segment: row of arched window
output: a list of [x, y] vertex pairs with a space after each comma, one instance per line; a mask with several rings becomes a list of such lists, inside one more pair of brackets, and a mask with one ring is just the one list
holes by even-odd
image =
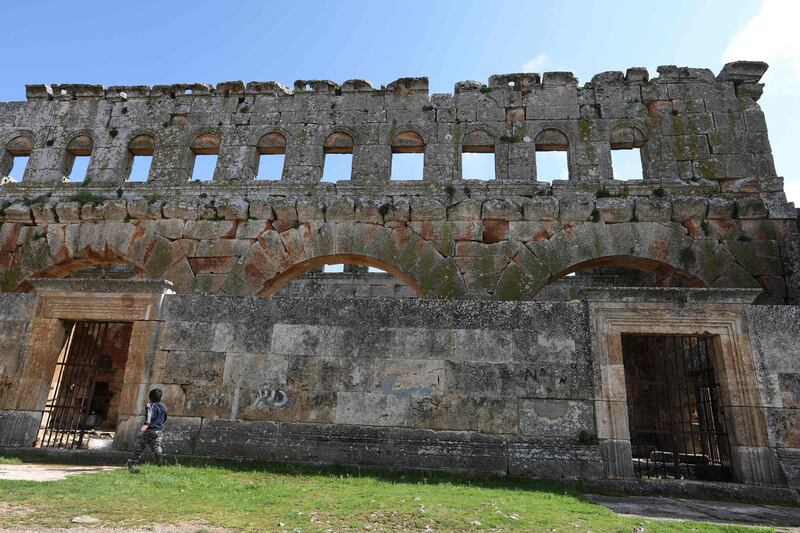
[[[262, 135], [255, 144], [255, 157], [252, 168], [256, 179], [280, 180], [284, 174], [283, 159], [288, 145], [284, 133], [274, 131]], [[479, 176], [470, 166], [470, 161], [482, 159], [469, 156], [462, 157], [462, 176], [473, 179], [494, 179], [495, 136], [483, 129], [474, 129], [462, 138], [461, 148], [463, 154], [490, 154], [492, 160], [477, 166]], [[220, 136], [216, 133], [211, 132], [198, 135], [190, 144], [189, 179], [204, 181], [213, 179], [220, 148]], [[151, 161], [156, 149], [155, 137], [144, 132], [135, 136], [128, 142], [126, 176], [129, 181], [147, 181]], [[63, 175], [70, 181], [83, 181], [94, 147], [94, 142], [90, 135], [83, 133], [72, 138], [66, 145], [62, 165]], [[542, 181], [549, 181], [555, 178], [567, 178], [570, 174], [570, 143], [566, 134], [556, 128], [548, 128], [538, 133], [532, 141], [536, 152], [561, 152], [563, 156], [562, 170], [551, 176], [541, 175], [536, 177]], [[11, 176], [16, 180], [22, 179], [25, 166], [33, 148], [33, 141], [26, 133], [12, 138], [4, 148], [0, 168], [0, 176]], [[352, 156], [355, 146], [353, 137], [345, 131], [335, 131], [325, 138], [322, 147], [323, 157], [323, 180], [327, 181], [325, 165], [340, 155], [349, 155], [344, 166], [340, 165], [331, 181], [350, 178], [345, 167], [352, 166]], [[415, 170], [410, 174], [391, 179], [422, 179], [424, 163], [425, 141], [417, 131], [405, 130], [395, 135], [391, 144], [392, 157], [401, 159], [408, 154], [419, 154], [415, 159]], [[634, 150], [645, 146], [646, 138], [640, 130], [633, 126], [613, 130], [610, 140], [611, 150]], [[637, 176], [618, 176], [623, 177], [641, 177], [641, 165]]]

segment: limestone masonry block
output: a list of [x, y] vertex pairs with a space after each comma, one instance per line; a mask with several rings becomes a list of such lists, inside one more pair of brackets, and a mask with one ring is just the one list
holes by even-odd
[[248, 218], [249, 204], [245, 199], [239, 198], [229, 198], [218, 201], [216, 205], [218, 214], [219, 216], [227, 220], [245, 220]]
[[410, 206], [410, 212], [411, 220], [417, 221], [424, 220], [447, 220], [447, 212], [444, 205], [436, 199], [422, 196], [421, 198], [416, 196], [411, 199]]
[[596, 208], [599, 213], [599, 219], [604, 222], [611, 223], [630, 222], [633, 217], [634, 204], [633, 200], [616, 198], [601, 198], [596, 200]]
[[56, 213], [60, 222], [65, 223], [69, 223], [80, 222], [81, 203], [76, 202], [61, 202], [56, 205]]
[[170, 218], [188, 220], [196, 220], [199, 214], [198, 205], [196, 198], [191, 200], [168, 200], [164, 205], [162, 210], [165, 217]]
[[17, 202], [5, 208], [4, 213], [4, 218], [9, 222], [31, 223], [33, 219], [32, 220], [31, 210], [29, 206], [21, 202]]
[[491, 219], [507, 221], [515, 221], [522, 220], [522, 211], [519, 205], [510, 200], [500, 199], [483, 201], [481, 217], [484, 219]]
[[57, 217], [55, 209], [56, 204], [50, 201], [40, 203], [35, 203], [31, 205], [31, 211], [36, 223], [52, 223], [57, 221]]
[[672, 199], [672, 220], [678, 222], [684, 222], [693, 219], [705, 219], [708, 212], [708, 203], [706, 199], [701, 198], [677, 197]]

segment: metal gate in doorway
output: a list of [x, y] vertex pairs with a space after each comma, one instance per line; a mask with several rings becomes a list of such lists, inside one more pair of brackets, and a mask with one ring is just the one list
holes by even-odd
[[720, 399], [720, 389], [713, 367], [714, 338], [705, 336], [656, 335], [623, 335], [622, 344], [630, 435], [634, 470], [636, 477], [729, 481], [731, 476], [730, 450], [724, 415]]
[[107, 359], [104, 354], [111, 337], [113, 322], [66, 322], [67, 337], [65, 343], [58, 357], [54, 374], [44, 411], [37, 442], [39, 447], [53, 447], [75, 449], [82, 447], [87, 429], [87, 419], [94, 394], [98, 371]]

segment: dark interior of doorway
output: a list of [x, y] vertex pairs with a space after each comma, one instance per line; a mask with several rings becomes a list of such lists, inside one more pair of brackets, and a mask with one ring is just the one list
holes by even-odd
[[659, 335], [623, 335], [622, 343], [629, 423], [634, 470], [636, 477], [725, 481], [731, 481], [730, 451], [724, 415], [720, 398], [720, 389], [714, 370], [714, 338], [706, 336]]
[[58, 356], [37, 440], [37, 446], [76, 449], [93, 447], [102, 448], [110, 446], [115, 431], [123, 389], [125, 369], [133, 324], [120, 322], [78, 321], [65, 323], [65, 341]]

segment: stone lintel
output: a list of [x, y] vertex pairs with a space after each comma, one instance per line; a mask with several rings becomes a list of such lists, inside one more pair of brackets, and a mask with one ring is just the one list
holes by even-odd
[[647, 302], [683, 304], [708, 303], [733, 304], [751, 304], [762, 293], [762, 289], [738, 288], [690, 288], [611, 287], [607, 288], [586, 288], [581, 291], [582, 296], [589, 302], [630, 302], [634, 303]]
[[30, 278], [30, 282], [36, 292], [68, 292], [91, 293], [138, 293], [161, 294], [174, 294], [173, 285], [169, 280], [143, 279], [132, 280], [122, 279], [62, 278]]

